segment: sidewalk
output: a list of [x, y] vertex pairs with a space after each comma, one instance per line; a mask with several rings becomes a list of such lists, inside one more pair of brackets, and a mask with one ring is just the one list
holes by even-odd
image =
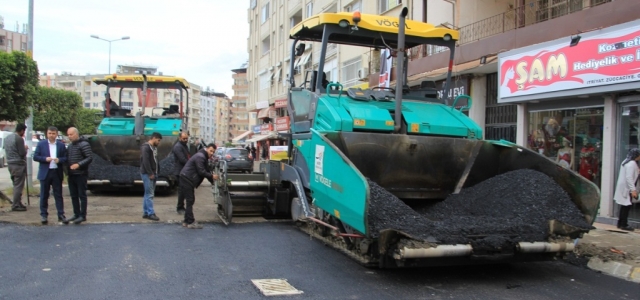
[[586, 266], [592, 269], [613, 276], [627, 280], [640, 283], [640, 231], [636, 229], [634, 232], [629, 232], [618, 230], [615, 226], [601, 223], [593, 223], [596, 228], [579, 240], [575, 252], [577, 257], [588, 261]]

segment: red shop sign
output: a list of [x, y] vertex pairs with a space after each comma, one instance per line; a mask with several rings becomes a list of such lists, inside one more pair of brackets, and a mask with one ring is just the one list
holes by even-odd
[[273, 124], [269, 123], [267, 124], [262, 124], [260, 128], [261, 128], [261, 134], [265, 135], [270, 133], [269, 132], [273, 130]]
[[640, 24], [618, 30], [602, 33], [587, 37], [583, 36], [577, 45], [571, 47], [569, 37], [558, 40], [556, 44], [510, 55], [510, 51], [500, 58], [499, 67], [500, 77], [499, 102], [510, 102], [509, 97], [514, 97], [567, 90], [631, 82], [640, 80]]
[[287, 106], [287, 99], [282, 99], [280, 100], [275, 100], [274, 105], [275, 108], [286, 108]]
[[289, 118], [287, 115], [286, 117], [282, 117], [276, 118], [275, 124], [276, 131], [285, 131], [289, 130], [289, 124], [290, 126]]

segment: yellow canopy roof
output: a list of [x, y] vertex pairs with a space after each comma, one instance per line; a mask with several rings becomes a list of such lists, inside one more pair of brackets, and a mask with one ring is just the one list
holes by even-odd
[[[140, 87], [144, 81], [143, 76], [139, 74], [129, 75], [121, 75], [115, 74], [106, 76], [103, 78], [94, 78], [93, 81], [97, 84], [103, 84], [113, 86], [126, 87], [124, 88], [133, 87]], [[150, 88], [181, 88], [188, 89], [189, 85], [188, 81], [181, 77], [165, 76], [147, 75], [147, 86]]]
[[[361, 20], [357, 23], [358, 31], [351, 28], [355, 24], [352, 13], [340, 12], [342, 13], [324, 13], [310, 17], [302, 21], [290, 30], [290, 37], [302, 40], [315, 41], [317, 42], [322, 40], [325, 24], [336, 31], [329, 38], [329, 43], [348, 44], [373, 47], [385, 47], [397, 44], [397, 39], [399, 23], [399, 19], [393, 17], [365, 14], [361, 14]], [[422, 44], [438, 44], [444, 41], [456, 41], [459, 37], [459, 31], [442, 27], [437, 27], [432, 24], [414, 21], [407, 19], [405, 29], [406, 48], [410, 48]], [[346, 21], [349, 25], [345, 27], [339, 25], [341, 21]]]

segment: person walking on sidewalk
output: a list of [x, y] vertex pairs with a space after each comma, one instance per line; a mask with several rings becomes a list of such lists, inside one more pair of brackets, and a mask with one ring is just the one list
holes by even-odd
[[6, 159], [13, 186], [12, 211], [26, 211], [27, 209], [22, 202], [22, 196], [27, 174], [27, 166], [26, 162], [27, 148], [23, 139], [26, 129], [26, 125], [22, 124], [17, 124], [15, 131], [15, 133], [10, 135], [5, 138], [5, 143]]
[[[189, 151], [187, 146], [188, 140], [188, 134], [184, 132], [180, 133], [178, 142], [173, 146], [172, 153], [174, 157], [174, 174], [179, 185], [180, 182], [180, 173], [182, 169], [185, 165], [189, 159]], [[184, 214], [185, 210], [185, 198], [183, 194], [181, 189], [178, 190], [177, 214]]]
[[190, 158], [180, 173], [180, 189], [186, 200], [186, 210], [184, 216], [183, 228], [198, 229], [204, 228], [199, 224], [195, 220], [193, 212], [193, 206], [195, 202], [195, 188], [197, 188], [206, 177], [213, 185], [213, 180], [217, 180], [217, 175], [213, 175], [210, 167], [209, 160], [213, 155], [217, 147], [213, 143], [209, 143], [205, 148], [200, 150]]
[[155, 221], [159, 221], [159, 219], [154, 212], [153, 203], [156, 183], [159, 170], [159, 166], [157, 156], [157, 147], [162, 139], [162, 134], [155, 132], [151, 134], [151, 139], [146, 143], [141, 146], [141, 158], [140, 171], [144, 187], [143, 210], [143, 218]]
[[71, 142], [68, 146], [67, 151], [67, 165], [69, 166], [68, 175], [68, 186], [71, 196], [74, 213], [73, 217], [69, 221], [75, 224], [79, 224], [86, 221], [88, 200], [86, 192], [87, 188], [88, 170], [93, 158], [93, 154], [89, 143], [84, 137], [80, 137], [79, 131], [74, 127], [67, 129], [67, 136]]
[[63, 142], [57, 140], [58, 130], [56, 127], [52, 126], [47, 128], [47, 139], [38, 142], [34, 153], [33, 160], [40, 163], [37, 178], [40, 182], [40, 206], [41, 222], [43, 225], [48, 223], [48, 205], [50, 189], [53, 189], [56, 208], [57, 209], [58, 221], [67, 224], [69, 223], [64, 214], [64, 206], [62, 194], [62, 184], [64, 176], [63, 167], [67, 160], [67, 155], [65, 146]]
[[634, 229], [628, 225], [628, 217], [632, 202], [631, 203], [632, 198], [638, 198], [638, 192], [636, 188], [636, 184], [639, 176], [638, 163], [640, 160], [640, 151], [637, 147], [629, 150], [628, 154], [625, 160], [622, 162], [615, 190], [614, 197], [615, 202], [620, 206], [617, 228], [628, 231], [633, 231]]

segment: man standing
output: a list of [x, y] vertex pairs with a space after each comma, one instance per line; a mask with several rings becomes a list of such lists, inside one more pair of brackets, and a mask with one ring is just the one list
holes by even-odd
[[154, 212], [153, 203], [156, 182], [159, 171], [159, 168], [157, 156], [157, 147], [162, 139], [161, 133], [155, 132], [151, 134], [151, 139], [146, 143], [141, 146], [141, 158], [140, 171], [144, 187], [143, 210], [143, 218], [155, 221], [159, 221], [159, 219]]
[[202, 181], [206, 178], [213, 184], [213, 181], [218, 179], [216, 174], [214, 176], [209, 168], [209, 160], [213, 155], [217, 147], [212, 143], [211, 143], [191, 157], [180, 173], [180, 189], [186, 200], [186, 210], [184, 216], [183, 228], [198, 229], [204, 228], [194, 220], [193, 207], [195, 200], [194, 190], [200, 185]]
[[75, 224], [79, 224], [86, 221], [87, 209], [87, 196], [86, 192], [87, 188], [88, 169], [93, 158], [93, 154], [89, 143], [84, 137], [80, 137], [79, 132], [76, 127], [70, 127], [67, 132], [67, 136], [71, 142], [68, 146], [67, 153], [67, 164], [69, 165], [68, 178], [68, 185], [73, 204], [74, 215], [69, 221]]
[[56, 139], [58, 135], [58, 129], [52, 126], [47, 129], [47, 139], [38, 142], [34, 153], [33, 160], [40, 163], [37, 179], [40, 181], [40, 206], [41, 222], [43, 225], [48, 223], [48, 204], [50, 189], [53, 188], [55, 203], [58, 215], [58, 221], [67, 224], [69, 223], [64, 214], [64, 207], [62, 193], [63, 169], [63, 165], [67, 160], [66, 149], [64, 143]]
[[[189, 151], [187, 147], [188, 137], [187, 133], [182, 132], [179, 136], [179, 141], [173, 146], [172, 153], [174, 157], [174, 174], [176, 177], [178, 184], [180, 183], [180, 173], [182, 169], [187, 162], [189, 158]], [[177, 210], [178, 214], [184, 214], [185, 210], [185, 199], [181, 189], [178, 189], [178, 197]]]
[[6, 160], [8, 165], [10, 176], [13, 184], [13, 188], [12, 211], [25, 211], [28, 209], [22, 203], [22, 195], [27, 174], [27, 167], [26, 163], [27, 147], [24, 142], [23, 138], [26, 130], [26, 125], [22, 124], [17, 124], [14, 134], [9, 135], [5, 139]]

